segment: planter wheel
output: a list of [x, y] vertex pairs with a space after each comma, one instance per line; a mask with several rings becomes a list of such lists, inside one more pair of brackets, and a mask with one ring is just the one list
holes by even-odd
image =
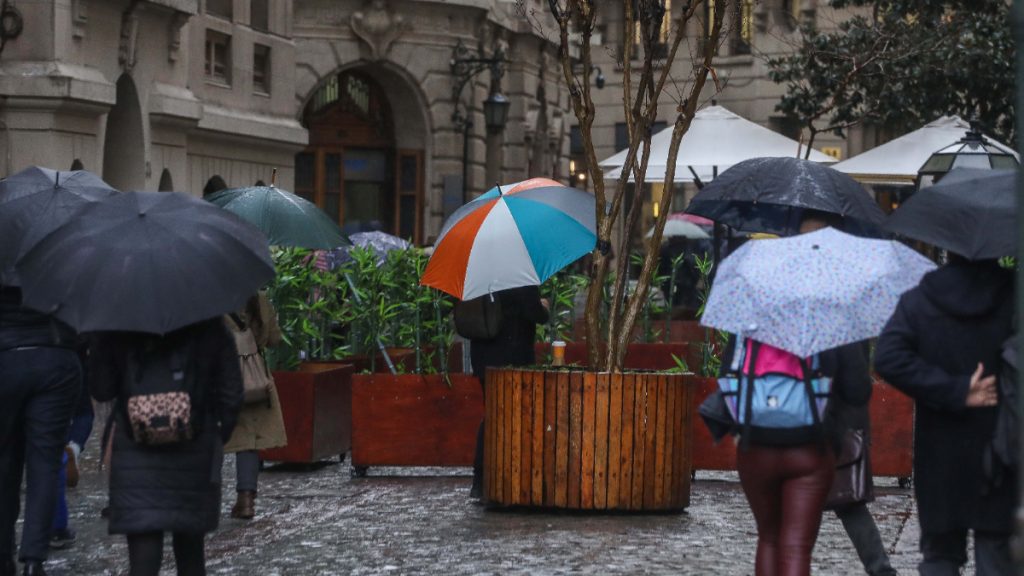
[[898, 477], [898, 485], [900, 488], [907, 489], [913, 487], [913, 482], [912, 477]]
[[353, 466], [351, 470], [351, 477], [356, 478], [362, 478], [367, 475], [368, 467], [366, 466]]
[[346, 453], [344, 452], [342, 452], [339, 456], [339, 463], [342, 464], [345, 462], [346, 457]]

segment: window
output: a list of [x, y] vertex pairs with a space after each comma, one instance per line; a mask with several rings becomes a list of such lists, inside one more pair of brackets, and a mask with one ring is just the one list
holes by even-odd
[[[661, 22], [658, 26], [658, 34], [654, 49], [653, 58], [658, 59], [667, 57], [667, 46], [670, 39], [672, 27], [672, 0], [664, 0], [664, 5], [665, 11]], [[632, 54], [632, 59], [636, 60], [642, 58], [643, 48], [640, 19], [641, 17], [638, 13], [638, 3], [634, 0], [633, 5], [634, 24], [633, 39], [632, 39], [634, 46]]]
[[742, 54], [750, 54], [751, 50], [753, 35], [753, 0], [737, 0], [738, 6], [734, 17], [739, 20], [734, 22], [732, 34], [731, 33], [732, 42], [731, 53], [735, 55]]
[[253, 55], [253, 91], [269, 95], [271, 83], [270, 84], [271, 64], [270, 47], [263, 45], [255, 44]]
[[233, 16], [233, 0], [206, 0], [206, 14], [221, 17], [231, 20]]
[[250, 27], [254, 30], [269, 32], [269, 0], [250, 0]]
[[230, 48], [231, 37], [227, 35], [211, 30], [207, 30], [205, 49], [205, 74], [208, 79], [230, 84], [231, 59]]
[[743, 55], [751, 53], [753, 33], [753, 0], [709, 0], [705, 5], [706, 34], [710, 35], [716, 10], [719, 9], [728, 10], [723, 19], [722, 35], [726, 40], [731, 55]]

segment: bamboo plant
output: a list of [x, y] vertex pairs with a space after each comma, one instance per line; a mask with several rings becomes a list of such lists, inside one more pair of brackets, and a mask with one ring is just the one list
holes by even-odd
[[[598, 371], [622, 371], [627, 346], [638, 318], [647, 300], [653, 272], [656, 268], [664, 229], [670, 209], [671, 194], [662, 194], [652, 237], [644, 254], [636, 289], [627, 295], [627, 264], [631, 237], [640, 216], [641, 202], [633, 201], [628, 212], [622, 214], [628, 181], [632, 175], [637, 190], [642, 190], [649, 158], [652, 127], [657, 119], [659, 103], [671, 97], [677, 104], [664, 181], [667, 191], [672, 186], [680, 141], [689, 128], [710, 74], [717, 83], [712, 63], [719, 46], [726, 9], [705, 10], [705, 0], [688, 0], [675, 14], [666, 14], [665, 0], [547, 0], [550, 12], [558, 28], [559, 58], [564, 79], [568, 86], [571, 106], [579, 124], [589, 181], [594, 183], [596, 202], [597, 247], [592, 254], [591, 282], [586, 305], [586, 333], [589, 366]], [[592, 130], [596, 115], [590, 78], [593, 69], [591, 40], [599, 11], [620, 10], [624, 13], [622, 38], [634, 38], [634, 29], [639, 31], [639, 64], [633, 65], [633, 42], [625, 42], [622, 58], [622, 102], [629, 139], [628, 152], [621, 174], [608, 191], [595, 151]], [[689, 35], [693, 46], [688, 77], [681, 78], [675, 63], [687, 30], [693, 23], [701, 29], [699, 36]], [[614, 276], [604, 330], [601, 325], [605, 281]], [[613, 263], [609, 257], [615, 225], [625, 218], [615, 253], [622, 256]], [[659, 50], [662, 23], [666, 17], [672, 22], [665, 52]], [[579, 47], [578, 59], [573, 54], [573, 46]], [[601, 341], [608, 342], [603, 354]]]

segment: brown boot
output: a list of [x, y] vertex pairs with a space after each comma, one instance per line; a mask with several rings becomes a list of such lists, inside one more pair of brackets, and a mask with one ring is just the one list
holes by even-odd
[[239, 491], [237, 494], [237, 500], [231, 512], [231, 517], [235, 518], [248, 520], [253, 518], [255, 514], [255, 501], [256, 493], [253, 491]]

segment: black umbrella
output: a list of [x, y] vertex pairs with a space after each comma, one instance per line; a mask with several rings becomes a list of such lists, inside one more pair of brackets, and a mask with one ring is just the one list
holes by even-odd
[[860, 184], [847, 175], [815, 162], [788, 157], [753, 158], [736, 164], [701, 189], [689, 204], [686, 212], [699, 215], [741, 231], [770, 233], [787, 236], [797, 233], [802, 210], [811, 209], [838, 215], [844, 218], [842, 229], [850, 233], [866, 236], [881, 236], [885, 214]]
[[86, 171], [71, 171], [63, 172], [33, 166], [0, 181], [0, 284], [18, 286], [20, 282], [14, 269], [15, 262], [43, 237], [67, 221], [86, 204], [116, 194], [115, 190], [93, 173]]
[[16, 268], [21, 277], [24, 305], [56, 316], [79, 331], [133, 331], [163, 334], [174, 329], [241, 308], [251, 295], [273, 278], [274, 270], [266, 238], [257, 228], [215, 205], [181, 193], [128, 192], [95, 202], [81, 210], [77, 217], [42, 240], [21, 259]]
[[992, 259], [1016, 254], [1016, 229], [1017, 208], [1016, 187], [1017, 171], [968, 168], [957, 168], [950, 172], [937, 184], [918, 191], [889, 217], [886, 226], [892, 232], [939, 247], [973, 260]]

